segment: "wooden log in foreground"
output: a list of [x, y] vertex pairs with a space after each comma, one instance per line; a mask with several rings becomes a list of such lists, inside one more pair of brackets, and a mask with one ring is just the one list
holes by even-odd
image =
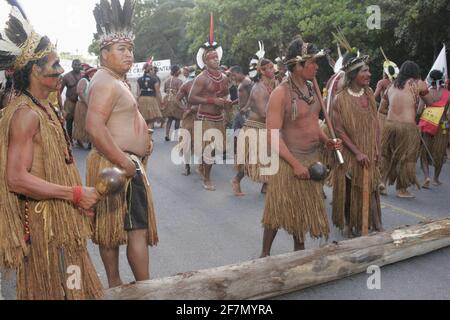
[[366, 272], [369, 266], [376, 265], [380, 267], [425, 254], [445, 247], [450, 246], [450, 219], [427, 222], [414, 226], [331, 244], [316, 250], [309, 250], [261, 259], [233, 265], [181, 274], [171, 277], [143, 282], [108, 290], [106, 294], [106, 299], [125, 300], [216, 300], [266, 299], [293, 292], [360, 273]]

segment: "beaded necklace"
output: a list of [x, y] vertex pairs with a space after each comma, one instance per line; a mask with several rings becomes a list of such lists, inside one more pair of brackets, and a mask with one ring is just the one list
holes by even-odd
[[308, 89], [309, 97], [303, 94], [299, 87], [296, 85], [291, 76], [290, 78], [290, 82], [294, 91], [296, 92], [299, 98], [303, 100], [309, 105], [311, 105], [315, 103], [314, 92], [312, 87], [309, 82], [305, 81], [305, 83]]
[[272, 81], [271, 80], [268, 86], [264, 81], [262, 81], [265, 87], [269, 94], [270, 96], [273, 91], [275, 86], [274, 87], [274, 82]]
[[206, 73], [208, 78], [213, 82], [214, 90], [216, 93], [216, 94], [220, 93], [220, 92], [222, 89], [221, 85], [224, 78], [222, 73], [220, 72], [219, 71], [217, 76], [216, 76], [210, 71], [208, 69]]
[[221, 72], [217, 72], [218, 75], [217, 76], [212, 73], [211, 71], [207, 70], [207, 75], [209, 79], [210, 79], [214, 82], [221, 82], [223, 79], [223, 74]]
[[363, 96], [365, 94], [365, 90], [363, 87], [359, 92], [355, 92], [350, 88], [348, 88], [347, 91], [351, 96], [359, 98]]

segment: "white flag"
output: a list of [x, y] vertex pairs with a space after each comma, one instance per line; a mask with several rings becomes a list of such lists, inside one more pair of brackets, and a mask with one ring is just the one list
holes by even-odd
[[430, 81], [430, 74], [432, 70], [437, 70], [442, 71], [444, 75], [444, 79], [447, 80], [448, 78], [448, 71], [446, 54], [446, 50], [445, 43], [440, 53], [429, 73], [427, 77], [427, 80]]

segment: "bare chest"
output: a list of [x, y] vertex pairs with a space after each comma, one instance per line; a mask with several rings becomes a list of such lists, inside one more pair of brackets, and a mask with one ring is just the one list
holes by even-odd
[[119, 88], [120, 92], [112, 113], [112, 116], [117, 115], [128, 116], [126, 115], [133, 116], [138, 110], [137, 102], [131, 91], [124, 85], [126, 84], [122, 84]]
[[204, 89], [204, 93], [210, 95], [212, 95], [218, 97], [225, 97], [229, 95], [229, 82], [227, 78], [223, 77], [220, 79], [211, 79], [210, 77], [206, 77], [206, 84]]

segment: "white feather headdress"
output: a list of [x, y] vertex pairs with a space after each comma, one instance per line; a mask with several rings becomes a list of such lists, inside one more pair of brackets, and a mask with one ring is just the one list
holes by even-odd
[[214, 26], [214, 17], [212, 13], [211, 12], [210, 19], [210, 31], [208, 41], [200, 47], [196, 57], [197, 63], [200, 69], [204, 69], [205, 67], [205, 54], [209, 52], [210, 51], [215, 50], [217, 53], [220, 62], [222, 60], [223, 54], [223, 50], [221, 46], [215, 41]]
[[260, 63], [260, 62], [265, 56], [265, 49], [263, 41], [258, 41], [259, 47], [259, 51], [255, 53], [255, 54], [251, 60], [249, 66], [250, 66], [249, 70], [249, 74], [250, 78], [254, 78], [257, 76], [258, 72], [258, 67]]

